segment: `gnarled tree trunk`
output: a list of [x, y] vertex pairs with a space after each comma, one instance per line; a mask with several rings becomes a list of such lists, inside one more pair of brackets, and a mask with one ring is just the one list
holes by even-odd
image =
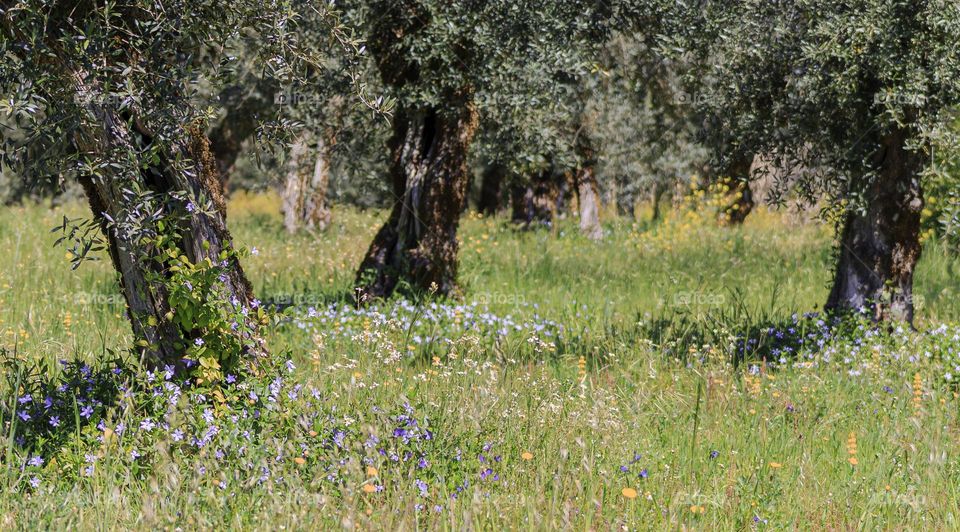
[[457, 232], [461, 210], [465, 199], [468, 180], [466, 158], [477, 124], [477, 113], [470, 91], [463, 91], [448, 98], [448, 106], [443, 109], [398, 109], [393, 118], [393, 133], [390, 143], [392, 156], [390, 169], [395, 198], [395, 202], [389, 218], [377, 234], [359, 269], [357, 281], [363, 297], [387, 297], [402, 280], [418, 291], [433, 290], [440, 294], [457, 293], [458, 247]]
[[[289, 233], [296, 233], [300, 228], [323, 231], [330, 223], [332, 216], [326, 204], [326, 196], [329, 183], [328, 162], [329, 153], [322, 138], [318, 138], [315, 149], [310, 149], [308, 136], [301, 136], [292, 146], [289, 154], [282, 198], [282, 206], [285, 227]], [[314, 154], [314, 165], [309, 164], [311, 154]]]
[[[159, 157], [138, 173], [105, 165], [100, 175], [81, 177], [94, 217], [100, 221], [127, 305], [128, 315], [136, 338], [146, 342], [140, 355], [148, 366], [172, 365], [181, 366], [186, 349], [205, 332], [199, 329], [185, 330], [170, 317], [179, 310], [169, 302], [169, 289], [164, 280], [171, 272], [163, 266], [159, 256], [171, 250], [157, 247], [136, 231], [141, 228], [170, 236], [176, 234], [175, 249], [194, 265], [208, 259], [221, 268], [222, 292], [202, 297], [216, 297], [238, 309], [249, 309], [253, 298], [251, 287], [236, 259], [221, 260], [220, 253], [232, 249], [232, 240], [225, 222], [225, 205], [215, 159], [210, 152], [208, 140], [199, 127], [194, 126], [183, 132], [182, 138], [165, 141], [160, 147]], [[73, 139], [80, 151], [95, 160], [108, 153], [124, 157], [149, 150], [156, 143], [152, 132], [135, 120], [101, 104], [95, 92], [79, 82], [78, 102], [83, 102], [91, 117]], [[217, 331], [223, 334], [233, 334], [243, 347], [243, 354], [249, 359], [266, 354], [264, 345], [256, 332], [258, 323], [251, 317], [234, 331]], [[158, 213], [169, 216], [163, 226], [147, 221]], [[194, 199], [211, 203], [209, 211], [193, 203]], [[144, 200], [143, 192], [151, 196]]]
[[923, 199], [920, 178], [922, 161], [918, 154], [905, 149], [906, 131], [896, 129], [882, 138], [882, 149], [878, 156], [878, 174], [870, 184], [867, 193], [868, 202], [865, 213], [848, 213], [839, 240], [839, 257], [832, 288], [826, 306], [827, 310], [867, 310], [874, 320], [901, 320], [913, 323], [914, 303], [912, 291], [913, 273], [921, 254], [920, 234], [920, 214], [923, 207]]

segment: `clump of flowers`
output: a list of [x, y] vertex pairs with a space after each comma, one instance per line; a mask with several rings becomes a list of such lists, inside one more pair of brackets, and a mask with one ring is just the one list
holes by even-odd
[[385, 490], [400, 494], [416, 507], [446, 507], [470, 489], [492, 490], [501, 478], [501, 457], [493, 451], [495, 443], [483, 441], [479, 435], [447, 432], [435, 425], [434, 418], [405, 402], [393, 406], [335, 402], [315, 388], [296, 382], [292, 361], [278, 361], [260, 367], [258, 375], [227, 374], [219, 387], [200, 386], [188, 372], [171, 367], [160, 370], [134, 370], [121, 359], [92, 366], [82, 362], [63, 362], [61, 371], [53, 374], [41, 364], [26, 366], [22, 361], [7, 357], [8, 373], [16, 397], [2, 398], [3, 405], [15, 404], [15, 412], [3, 412], [5, 420], [17, 416], [9, 425], [9, 435], [15, 443], [9, 463], [23, 472], [19, 490], [43, 489], [45, 483], [75, 483], [106, 474], [145, 480], [166, 462], [196, 473], [202, 488], [231, 490], [294, 484], [319, 492], [339, 494], [356, 490], [372, 497]]

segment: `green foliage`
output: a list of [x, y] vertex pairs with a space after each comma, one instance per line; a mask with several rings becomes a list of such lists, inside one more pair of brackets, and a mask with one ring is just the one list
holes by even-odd
[[701, 67], [690, 73], [698, 93], [692, 95], [706, 116], [715, 117], [714, 148], [768, 154], [776, 167], [783, 170], [774, 193], [782, 193], [791, 188], [812, 201], [823, 195], [861, 205], [861, 194], [878, 169], [876, 157], [883, 136], [896, 127], [906, 130], [910, 148], [926, 155], [942, 136], [954, 135], [951, 117], [960, 101], [960, 59], [953, 38], [960, 30], [960, 8], [954, 1], [936, 0], [914, 2], [866, 0], [842, 3], [818, 0], [791, 2], [754, 1], [738, 3], [713, 2], [676, 17], [675, 47], [690, 53]]

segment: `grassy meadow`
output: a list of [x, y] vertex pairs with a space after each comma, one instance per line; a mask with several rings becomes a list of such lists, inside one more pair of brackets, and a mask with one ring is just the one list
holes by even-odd
[[[832, 261], [831, 228], [762, 209], [737, 228], [719, 227], [705, 207], [674, 208], [658, 223], [607, 216], [605, 240], [596, 244], [577, 235], [576, 219], [559, 220], [553, 228], [519, 233], [504, 219], [465, 215], [461, 225], [461, 300], [390, 301], [358, 308], [353, 298], [354, 272], [385, 212], [335, 208], [333, 225], [323, 234], [285, 234], [273, 195], [236, 195], [228, 216], [236, 241], [256, 251], [243, 265], [265, 307], [283, 310], [267, 333], [278, 376], [224, 390], [242, 401], [206, 397], [164, 382], [164, 376], [106, 367], [133, 342], [109, 260], [83, 264], [76, 272], [50, 232], [64, 217], [84, 217], [86, 205], [9, 207], [0, 211], [0, 342], [11, 359], [1, 393], [3, 421], [0, 525], [4, 530], [46, 528], [463, 529], [831, 528], [939, 529], [960, 527], [960, 288], [957, 259], [929, 240], [917, 273], [918, 330], [878, 330], [854, 319], [835, 322], [814, 314], [826, 299]], [[70, 413], [76, 434], [17, 440], [21, 424], [35, 432], [54, 423], [50, 408]], [[53, 390], [51, 378], [79, 399], [45, 407], [40, 392], [26, 398], [24, 389]], [[123, 374], [116, 402], [87, 400], [114, 377]], [[155, 391], [151, 399], [133, 398], [126, 391], [136, 381]]]

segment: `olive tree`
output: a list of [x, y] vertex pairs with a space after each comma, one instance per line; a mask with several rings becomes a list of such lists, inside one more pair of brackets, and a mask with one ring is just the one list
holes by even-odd
[[391, 215], [376, 236], [358, 271], [358, 283], [364, 296], [381, 297], [390, 294], [401, 283], [415, 290], [433, 290], [440, 294], [457, 293], [458, 242], [457, 229], [468, 186], [468, 158], [481, 118], [493, 108], [491, 104], [521, 107], [544, 95], [531, 92], [530, 80], [554, 71], [537, 69], [545, 63], [563, 60], [564, 54], [572, 52], [568, 44], [606, 24], [610, 10], [609, 3], [577, 0], [563, 3], [545, 0], [448, 2], [429, 0], [371, 0], [359, 3], [369, 47], [383, 83], [398, 100], [392, 121], [390, 175], [395, 199]]
[[[217, 380], [228, 366], [267, 354], [258, 330], [264, 318], [241, 266], [242, 251], [235, 247], [228, 229], [218, 166], [205, 133], [206, 109], [197, 103], [199, 85], [217, 82], [217, 74], [230, 60], [229, 43], [252, 36], [270, 45], [262, 53], [267, 68], [279, 75], [295, 70], [297, 11], [280, 2], [229, 1], [133, 0], [110, 2], [24, 0], [4, 2], [0, 8], [0, 86], [4, 90], [3, 110], [26, 135], [19, 139], [4, 135], [3, 163], [17, 169], [17, 174], [34, 181], [50, 174], [80, 181], [89, 201], [93, 220], [76, 222], [63, 219], [63, 241], [72, 242], [75, 265], [105, 246], [118, 273], [140, 355], [148, 365], [196, 365], [198, 379]], [[308, 14], [328, 19], [330, 31], [339, 31], [336, 20], [323, 5], [302, 5]]]
[[792, 169], [805, 168], [798, 179], [776, 179], [777, 200], [789, 189], [811, 201], [822, 197], [839, 220], [835, 274], [826, 306], [829, 310], [866, 309], [875, 320], [913, 320], [913, 274], [921, 252], [919, 228], [924, 201], [922, 183], [932, 148], [953, 135], [948, 126], [960, 100], [960, 53], [955, 40], [960, 31], [960, 5], [950, 0], [856, 0], [845, 2], [818, 0], [773, 1], [752, 0], [744, 2], [707, 2], [689, 10], [677, 3], [675, 44], [696, 56], [703, 66], [697, 75], [707, 80], [696, 97], [706, 115], [716, 117], [715, 133], [727, 135], [735, 153], [762, 153], [782, 175], [793, 175]]

